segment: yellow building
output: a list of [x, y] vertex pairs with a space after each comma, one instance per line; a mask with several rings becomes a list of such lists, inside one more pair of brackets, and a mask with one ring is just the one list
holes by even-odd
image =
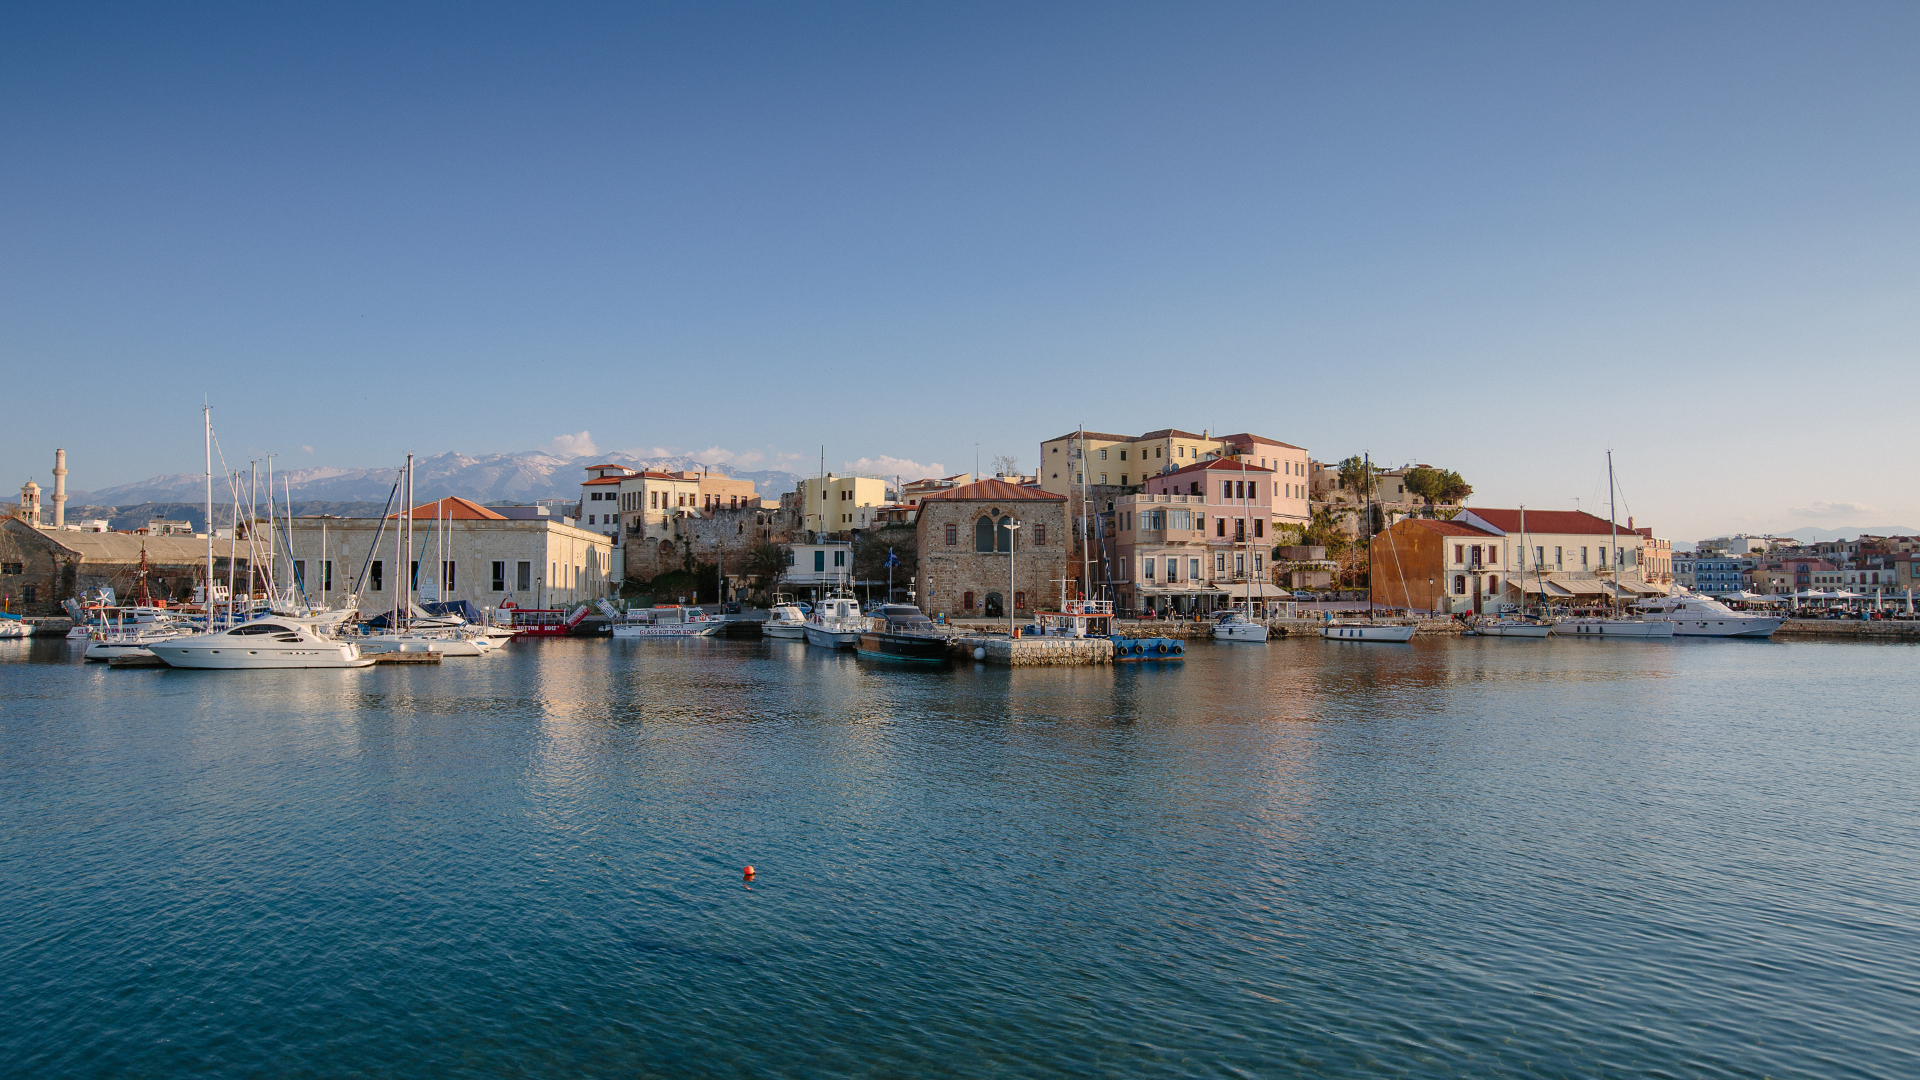
[[880, 509], [889, 503], [886, 481], [875, 477], [853, 476], [840, 477], [830, 473], [826, 477], [801, 480], [798, 490], [802, 515], [801, 530], [812, 533], [834, 533], [865, 529], [878, 522]]

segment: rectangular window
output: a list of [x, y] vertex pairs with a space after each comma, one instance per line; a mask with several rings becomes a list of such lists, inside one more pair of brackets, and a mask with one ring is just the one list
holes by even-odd
[[374, 560], [371, 565], [371, 590], [375, 592], [383, 591], [383, 560]]
[[1562, 551], [1562, 547], [1555, 547], [1555, 557], [1554, 561], [1556, 570], [1562, 569], [1563, 565]]
[[1155, 560], [1150, 557], [1143, 559], [1143, 576], [1145, 580], [1153, 580], [1155, 576]]
[[295, 587], [301, 590], [305, 590], [306, 574], [306, 560], [294, 560], [292, 564]]
[[837, 549], [834, 553], [834, 567], [844, 567], [846, 564], [846, 551]]
[[491, 592], [504, 592], [506, 588], [506, 563], [502, 561], [492, 561], [491, 566]]
[[1254, 521], [1254, 534], [1257, 539], [1264, 536], [1264, 519], [1256, 518]]
[[22, 563], [4, 563], [0, 565], [0, 572], [7, 576], [18, 576], [24, 574], [24, 568]]
[[1108, 454], [1107, 449], [1103, 448], [1099, 451], [1099, 460], [1107, 460]]
[[957, 544], [957, 524], [950, 523], [945, 526], [945, 544], [949, 546], [953, 546]]
[[1225, 560], [1226, 558], [1225, 553], [1216, 553], [1214, 556], [1214, 570], [1216, 574], [1224, 574], [1226, 564]]
[[410, 572], [409, 583], [410, 588], [417, 591], [419, 587], [419, 567], [420, 565], [418, 560], [411, 560], [409, 563]]
[[1226, 534], [1225, 530], [1226, 520], [1223, 516], [1216, 518], [1216, 535], [1223, 538]]
[[1492, 545], [1487, 545], [1486, 551], [1487, 553], [1486, 557], [1489, 565], [1498, 565], [1498, 549]]
[[456, 587], [456, 568], [457, 564], [453, 561], [449, 560], [444, 565], [444, 587], [450, 591]]
[[1036, 523], [1033, 537], [1033, 542], [1035, 546], [1044, 546], [1046, 542], [1046, 525], [1043, 523]]
[[1223, 502], [1232, 500], [1232, 496], [1233, 486], [1231, 481], [1222, 481], [1222, 498]]
[[1197, 557], [1188, 559], [1188, 577], [1189, 581], [1201, 578], [1201, 560]]
[[1169, 527], [1176, 530], [1191, 530], [1193, 526], [1192, 520], [1193, 516], [1192, 511], [1183, 509], [1177, 509], [1170, 512], [1170, 518]]
[[1453, 561], [1457, 566], [1465, 563], [1464, 545], [1456, 544], [1454, 547]]
[[1127, 459], [1127, 451], [1123, 449], [1119, 451], [1119, 460], [1123, 460], [1123, 461]]
[[813, 553], [814, 557], [814, 572], [819, 573], [823, 573], [826, 567], [824, 550], [817, 550]]
[[1253, 566], [1254, 572], [1257, 576], [1262, 572], [1263, 562], [1263, 552], [1253, 552]]
[[1178, 579], [1177, 569], [1178, 565], [1178, 559], [1169, 556], [1166, 560], [1166, 576], [1165, 580], [1170, 584], [1176, 583]]
[[1121, 474], [1120, 486], [1128, 486], [1128, 474]]
[[37, 586], [33, 584], [27, 584], [23, 586], [23, 602], [29, 604], [37, 603]]
[[531, 561], [518, 561], [516, 565], [516, 589], [520, 591], [530, 591], [532, 587]]
[[1244, 576], [1245, 572], [1245, 553], [1241, 552], [1237, 552], [1234, 556], [1234, 573], [1238, 576]]
[[322, 563], [323, 589], [330, 591], [334, 588], [333, 581], [333, 561], [327, 560]]
[[1108, 481], [1108, 475], [1104, 473], [1100, 474], [1100, 479], [1099, 483], [1102, 485], [1106, 485]]

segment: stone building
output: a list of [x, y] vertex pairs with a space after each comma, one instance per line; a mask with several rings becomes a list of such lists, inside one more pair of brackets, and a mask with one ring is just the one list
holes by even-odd
[[629, 528], [623, 548], [625, 577], [642, 584], [661, 574], [718, 562], [731, 584], [737, 588], [745, 584], [746, 562], [755, 548], [767, 543], [782, 544], [791, 541], [796, 514], [786, 511], [743, 506], [708, 510], [675, 508], [659, 525], [649, 528], [638, 521]]
[[1067, 567], [1068, 536], [1065, 495], [988, 480], [925, 495], [921, 502], [916, 534], [918, 549], [916, 600], [923, 611], [953, 618], [1004, 618], [1010, 606], [1017, 617], [1056, 607]]
[[[111, 587], [120, 600], [132, 599], [138, 589], [143, 549], [147, 564], [146, 586], [151, 598], [172, 601], [188, 600], [205, 573], [207, 541], [193, 537], [153, 536], [35, 527], [15, 516], [0, 519], [0, 594], [8, 611], [35, 616], [61, 615], [60, 602], [96, 587]], [[229, 571], [227, 540], [215, 544], [215, 581], [224, 586]], [[244, 542], [234, 568], [241, 583], [249, 579]]]

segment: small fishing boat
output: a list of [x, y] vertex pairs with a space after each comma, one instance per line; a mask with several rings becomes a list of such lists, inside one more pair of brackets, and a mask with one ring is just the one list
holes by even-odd
[[1213, 636], [1216, 640], [1229, 641], [1264, 642], [1268, 640], [1268, 627], [1264, 624], [1254, 620], [1241, 610], [1235, 609], [1219, 615], [1213, 623]]
[[937, 662], [946, 660], [948, 640], [936, 630], [931, 620], [914, 605], [883, 605], [872, 621], [873, 627], [860, 635], [856, 648], [859, 655], [884, 659]]
[[784, 599], [772, 607], [768, 617], [761, 625], [760, 630], [762, 635], [766, 637], [792, 639], [804, 639], [807, 617], [795, 603]]
[[849, 595], [838, 594], [822, 600], [816, 605], [813, 615], [805, 624], [804, 631], [809, 644], [826, 649], [857, 649], [861, 635], [870, 628], [870, 620], [862, 614], [857, 599]]

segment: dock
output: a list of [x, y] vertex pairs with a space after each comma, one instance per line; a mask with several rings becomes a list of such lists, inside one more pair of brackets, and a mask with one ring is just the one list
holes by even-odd
[[1028, 637], [1012, 639], [1003, 636], [961, 635], [949, 639], [949, 653], [959, 659], [980, 661], [1012, 667], [1071, 666], [1103, 665], [1113, 663], [1113, 643], [1105, 638]]
[[407, 664], [440, 664], [443, 660], [443, 654], [429, 651], [392, 651], [370, 655], [376, 665]]

